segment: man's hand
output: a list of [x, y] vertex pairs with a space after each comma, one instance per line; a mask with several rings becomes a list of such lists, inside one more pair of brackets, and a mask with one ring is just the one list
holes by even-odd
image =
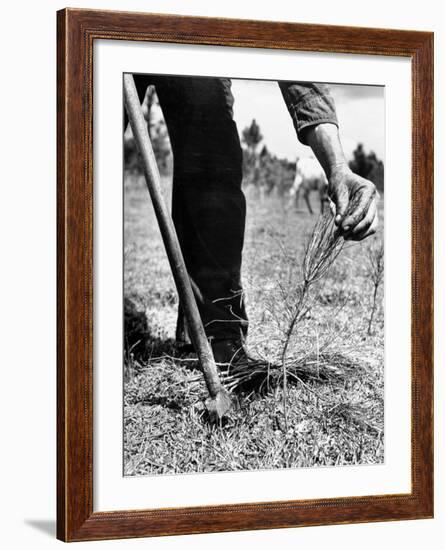
[[345, 240], [350, 240], [359, 241], [375, 233], [378, 223], [377, 205], [378, 195], [374, 184], [370, 181], [355, 174], [347, 166], [343, 166], [336, 169], [334, 168], [330, 174], [328, 186], [328, 194], [335, 206], [335, 223], [341, 232]]
[[346, 161], [341, 144], [337, 127], [330, 123], [321, 123], [309, 128], [306, 133], [306, 140], [325, 171], [328, 182], [328, 193], [335, 206], [335, 223], [346, 240], [361, 240], [375, 233], [378, 224], [377, 207], [376, 202], [378, 197], [375, 186], [372, 182], [352, 173]]

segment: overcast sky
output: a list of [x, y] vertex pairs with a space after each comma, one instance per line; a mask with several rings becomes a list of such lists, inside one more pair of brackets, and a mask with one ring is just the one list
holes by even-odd
[[[297, 157], [311, 156], [311, 149], [299, 143], [290, 117], [278, 86], [276, 82], [232, 79], [232, 89], [235, 100], [234, 107], [234, 115], [240, 133], [255, 118], [259, 125], [264, 138], [263, 142], [273, 154], [293, 160]], [[385, 144], [384, 135], [384, 87], [375, 86], [342, 85], [336, 84], [330, 86], [335, 100], [342, 141], [346, 156], [350, 158], [354, 149], [359, 142], [363, 143], [366, 151], [373, 150], [383, 161]]]

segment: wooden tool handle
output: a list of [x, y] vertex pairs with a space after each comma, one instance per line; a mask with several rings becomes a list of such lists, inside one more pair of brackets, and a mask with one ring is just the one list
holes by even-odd
[[160, 229], [180, 300], [183, 305], [191, 338], [199, 359], [210, 396], [214, 399], [222, 388], [211, 347], [207, 339], [191, 285], [174, 225], [163, 196], [160, 177], [156, 160], [137, 93], [132, 74], [124, 74], [124, 95], [125, 105], [135, 140], [142, 159], [143, 168], [146, 181]]

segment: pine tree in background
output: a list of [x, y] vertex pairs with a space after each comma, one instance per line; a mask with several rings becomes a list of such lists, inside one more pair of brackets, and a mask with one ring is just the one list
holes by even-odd
[[253, 119], [250, 126], [245, 128], [242, 133], [242, 140], [246, 145], [248, 149], [251, 153], [255, 154], [258, 144], [262, 141], [263, 137], [261, 133], [260, 128], [255, 119]]

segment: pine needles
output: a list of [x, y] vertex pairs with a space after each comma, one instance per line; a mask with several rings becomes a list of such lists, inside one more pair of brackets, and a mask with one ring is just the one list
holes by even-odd
[[367, 331], [368, 335], [372, 335], [372, 326], [377, 307], [377, 294], [379, 288], [383, 282], [384, 274], [384, 247], [382, 240], [377, 248], [369, 246], [367, 250], [368, 266], [368, 275], [372, 283], [373, 287], [371, 310]]
[[[271, 295], [269, 312], [275, 320], [280, 335], [279, 352], [270, 358], [263, 358], [234, 366], [224, 378], [225, 385], [231, 390], [256, 385], [261, 390], [266, 385], [279, 381], [282, 386], [283, 408], [286, 430], [287, 428], [287, 380], [304, 383], [303, 378], [311, 377], [312, 373], [308, 372], [308, 366], [312, 364], [308, 357], [295, 356], [292, 344], [298, 332], [299, 326], [309, 313], [314, 302], [313, 287], [324, 278], [343, 248], [344, 241], [337, 231], [332, 214], [329, 212], [319, 217], [307, 241], [301, 263], [281, 246], [286, 266], [284, 279], [276, 280], [276, 292]], [[331, 365], [329, 358], [323, 360], [319, 357], [317, 363], [317, 375], [329, 377], [338, 374], [340, 367]]]

